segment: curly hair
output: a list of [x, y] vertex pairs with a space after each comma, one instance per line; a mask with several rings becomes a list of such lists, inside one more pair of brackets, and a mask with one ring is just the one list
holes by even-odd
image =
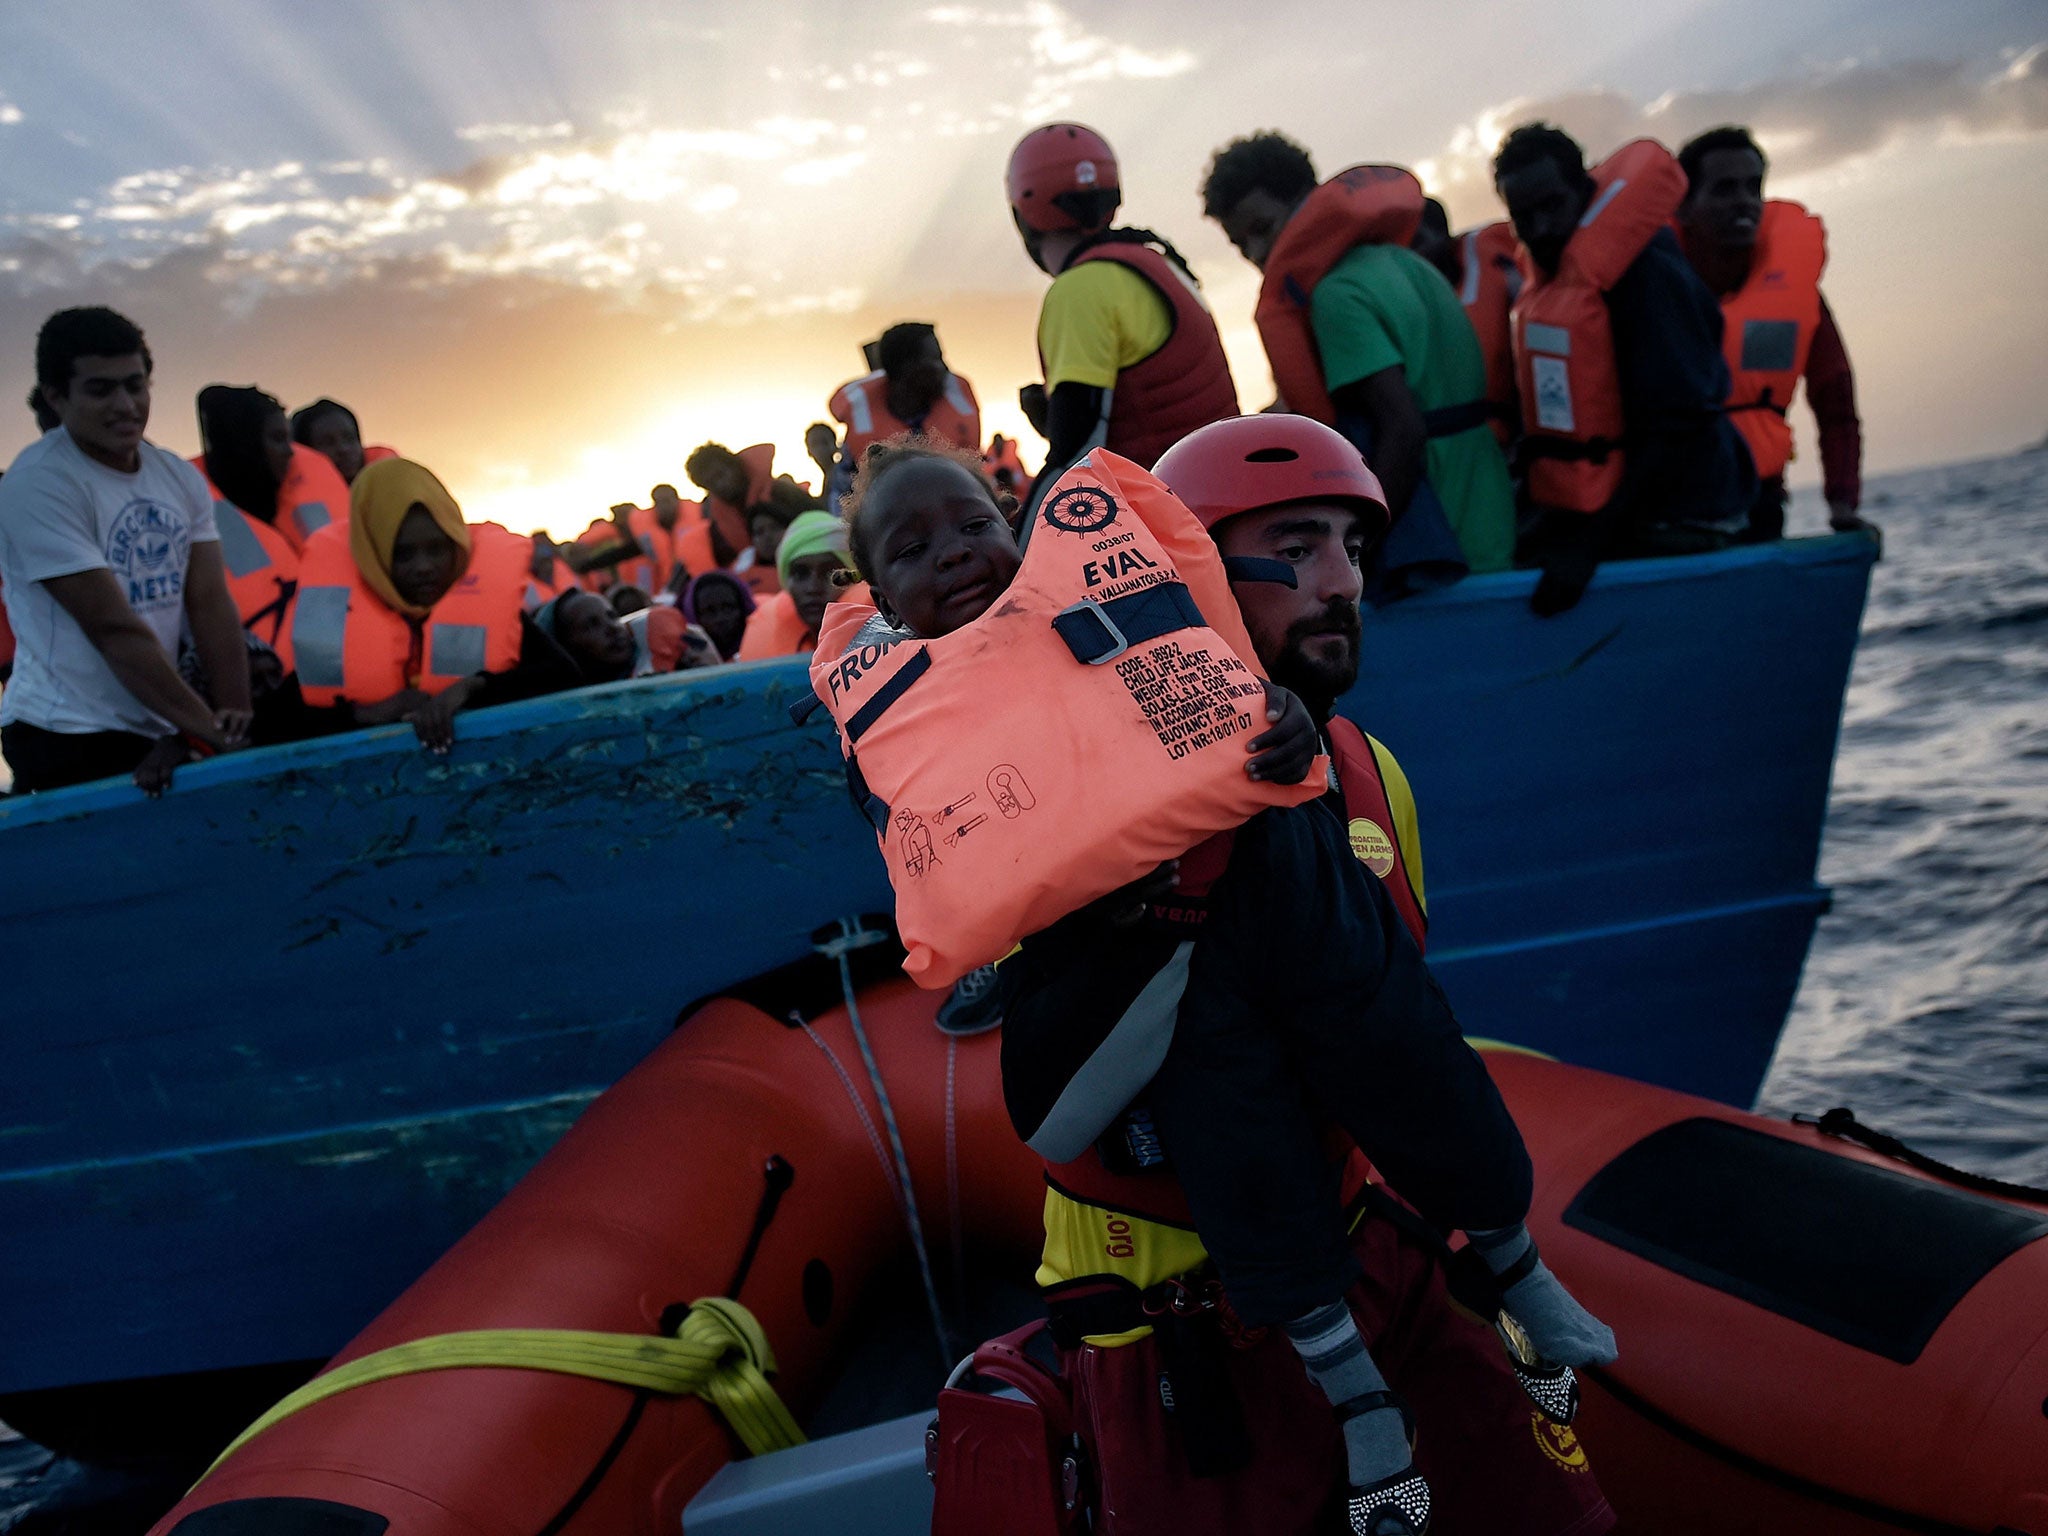
[[861, 460], [848, 493], [842, 499], [844, 518], [848, 526], [849, 548], [862, 580], [872, 581], [873, 564], [864, 514], [872, 491], [886, 475], [905, 464], [925, 460], [949, 461], [968, 471], [987, 494], [993, 506], [1007, 520], [1012, 520], [1018, 504], [1014, 497], [999, 488], [984, 467], [980, 456], [970, 449], [919, 436], [901, 434], [886, 441], [870, 444]]
[[1205, 215], [1222, 221], [1251, 191], [1264, 190], [1288, 207], [1296, 204], [1319, 184], [1308, 150], [1277, 131], [1267, 130], [1236, 139], [1214, 153], [1202, 189]]

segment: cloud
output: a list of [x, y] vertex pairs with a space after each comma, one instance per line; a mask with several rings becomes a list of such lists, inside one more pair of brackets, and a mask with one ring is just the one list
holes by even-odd
[[1727, 122], [1749, 125], [1771, 156], [1774, 176], [1787, 178], [1825, 171], [1852, 159], [1881, 151], [1906, 133], [1931, 130], [1960, 140], [2048, 132], [2048, 45], [2038, 45], [2002, 59], [1995, 67], [1957, 61], [1917, 60], [1893, 64], [1848, 63], [1802, 77], [1770, 80], [1737, 89], [1675, 92], [1644, 104], [1621, 92], [1600, 89], [1511, 101], [1482, 113], [1455, 133], [1444, 154], [1418, 164], [1418, 173], [1461, 221], [1495, 211], [1489, 161], [1503, 134], [1515, 124], [1540, 119], [1555, 122], [1581, 140], [1591, 157], [1604, 154], [1632, 137], [1651, 135], [1674, 147], [1701, 130]]

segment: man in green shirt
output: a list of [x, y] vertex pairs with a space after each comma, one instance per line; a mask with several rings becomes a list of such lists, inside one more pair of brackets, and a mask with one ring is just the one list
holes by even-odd
[[[1397, 532], [1412, 509], [1427, 516], [1440, 509], [1472, 573], [1502, 570], [1511, 565], [1515, 532], [1514, 497], [1507, 467], [1485, 417], [1486, 378], [1483, 354], [1455, 292], [1432, 265], [1401, 245], [1361, 244], [1339, 259], [1315, 286], [1307, 302], [1314, 340], [1339, 427], [1364, 451], [1387, 493]], [[1205, 208], [1247, 258], [1262, 269], [1277, 237], [1319, 184], [1306, 150], [1276, 132], [1236, 140], [1215, 154], [1203, 190]]]

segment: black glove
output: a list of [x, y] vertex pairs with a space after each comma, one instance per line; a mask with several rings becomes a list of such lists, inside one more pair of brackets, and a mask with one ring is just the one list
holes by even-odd
[[1530, 599], [1531, 610], [1540, 617], [1550, 617], [1568, 610], [1579, 602], [1597, 567], [1597, 556], [1591, 548], [1574, 546], [1553, 552], [1542, 567], [1542, 573]]

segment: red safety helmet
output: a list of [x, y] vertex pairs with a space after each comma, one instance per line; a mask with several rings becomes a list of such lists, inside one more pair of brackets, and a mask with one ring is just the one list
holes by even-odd
[[1305, 500], [1351, 502], [1369, 508], [1367, 537], [1374, 541], [1386, 533], [1390, 519], [1382, 486], [1356, 447], [1340, 433], [1314, 419], [1293, 414], [1268, 413], [1231, 418], [1203, 427], [1180, 440], [1157, 461], [1153, 472], [1207, 529], [1242, 513]]
[[1075, 215], [1070, 205], [1079, 194], [1115, 193], [1108, 206], [1111, 212], [1120, 198], [1119, 169], [1113, 149], [1099, 133], [1080, 124], [1055, 123], [1032, 130], [1014, 147], [1006, 173], [1008, 200], [1021, 227], [1043, 233], [1084, 230], [1099, 226]]

